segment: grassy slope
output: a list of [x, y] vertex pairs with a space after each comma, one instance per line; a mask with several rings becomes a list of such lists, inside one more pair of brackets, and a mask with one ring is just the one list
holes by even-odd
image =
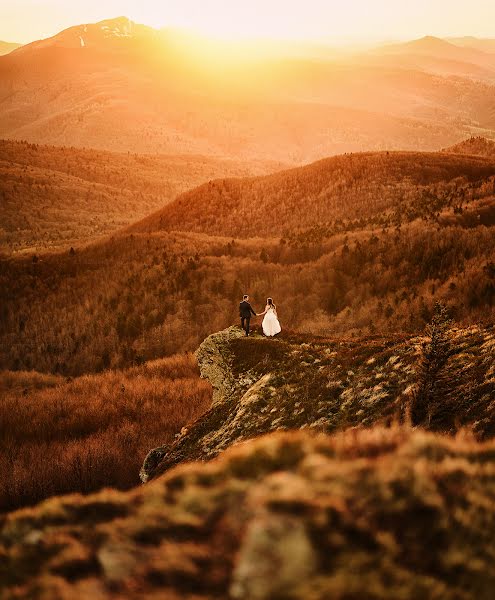
[[[425, 338], [398, 336], [382, 337], [354, 340], [342, 338], [318, 338], [284, 332], [273, 340], [256, 335], [246, 340], [239, 329], [231, 328], [206, 339], [197, 351], [201, 374], [209, 379], [214, 388], [213, 407], [198, 419], [173, 445], [167, 444], [150, 453], [142, 469], [142, 479], [157, 476], [176, 464], [187, 460], [208, 459], [234, 444], [244, 440], [277, 430], [312, 429], [329, 433], [354, 427], [407, 421], [416, 386], [420, 377], [420, 366]], [[448, 361], [433, 378], [441, 385], [434, 394], [439, 397], [437, 402], [432, 398], [427, 412], [418, 425], [430, 430], [452, 434], [466, 427], [479, 439], [493, 438], [495, 434], [495, 420], [492, 413], [492, 400], [495, 393], [494, 370], [495, 333], [493, 327], [484, 330], [473, 326], [466, 330], [450, 330], [447, 337]]]
[[150, 362], [145, 365], [122, 371], [109, 371], [97, 376], [87, 375], [73, 380], [31, 372], [0, 372], [0, 512], [35, 503], [50, 496], [77, 491], [87, 493], [109, 486], [124, 490], [137, 484], [139, 467], [150, 447], [165, 440], [172, 441], [183, 425], [196, 418], [210, 406], [211, 389], [208, 383], [199, 379], [196, 362], [190, 354]]
[[334, 437], [312, 437], [307, 434], [275, 434], [228, 451], [210, 464], [188, 464], [133, 492], [121, 493], [109, 490], [89, 497], [71, 496], [51, 500], [35, 508], [13, 513], [3, 519], [0, 531], [0, 576], [6, 597], [55, 598], [61, 600], [121, 598], [219, 599], [228, 598], [352, 598], [389, 599], [406, 598], [488, 600], [495, 584], [492, 566], [495, 534], [493, 443], [481, 445], [466, 439], [451, 440], [417, 431], [376, 429], [371, 431], [350, 432]]

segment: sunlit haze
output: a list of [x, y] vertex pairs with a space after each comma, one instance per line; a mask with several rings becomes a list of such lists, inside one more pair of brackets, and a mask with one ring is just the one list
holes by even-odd
[[53, 35], [62, 29], [78, 24], [124, 15], [135, 21], [157, 27], [179, 27], [221, 38], [257, 37], [281, 39], [300, 39], [323, 40], [332, 44], [351, 42], [412, 38], [427, 35], [470, 35], [490, 37], [495, 16], [495, 3], [491, 0], [417, 0], [413, 3], [405, 3], [394, 0], [307, 0], [303, 1], [273, 0], [253, 0], [249, 2], [234, 0], [184, 0], [172, 2], [157, 0], [87, 0], [83, 3], [74, 3], [63, 0], [18, 0], [0, 5], [0, 39], [24, 43]]

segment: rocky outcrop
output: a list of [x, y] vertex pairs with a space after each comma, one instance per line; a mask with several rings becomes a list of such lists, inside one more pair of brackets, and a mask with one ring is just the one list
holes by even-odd
[[403, 598], [489, 600], [495, 588], [493, 557], [495, 553], [495, 443], [479, 444], [468, 438], [453, 439], [419, 431], [375, 428], [330, 436], [299, 433], [275, 433], [230, 449], [212, 462], [183, 465], [150, 483], [126, 494], [108, 490], [88, 497], [72, 496], [52, 499], [32, 509], [12, 513], [0, 521], [0, 597], [4, 600], [19, 598], [61, 600], [160, 598], [190, 600], [228, 598], [242, 600], [356, 598], [396, 599]]
[[[179, 463], [191, 460], [209, 460], [228, 447], [260, 435], [278, 430], [310, 430], [330, 433], [352, 427], [407, 421], [407, 410], [418, 379], [417, 367], [420, 361], [424, 339], [401, 336], [352, 340], [313, 338], [291, 335], [270, 340], [256, 335], [244, 338], [240, 329], [232, 327], [207, 338], [196, 352], [202, 376], [208, 378], [214, 388], [212, 408], [182, 432], [174, 444], [150, 451], [141, 471], [143, 482], [157, 476]], [[483, 439], [495, 435], [495, 414], [491, 406], [495, 398], [495, 334], [493, 328], [472, 327], [468, 329], [452, 329], [449, 333], [449, 356], [442, 373], [442, 398], [434, 413], [430, 411], [421, 426], [451, 434], [464, 427], [469, 427], [477, 437]]]

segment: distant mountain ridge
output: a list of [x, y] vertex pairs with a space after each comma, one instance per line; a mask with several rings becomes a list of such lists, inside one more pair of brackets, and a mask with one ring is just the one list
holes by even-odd
[[[239, 44], [230, 47], [172, 30], [159, 31], [121, 17], [93, 24], [77, 25], [49, 38], [25, 46], [0, 59], [0, 137], [40, 143], [150, 153], [215, 155], [221, 157], [276, 160], [289, 164], [302, 164], [345, 152], [391, 149], [431, 151], [450, 145], [476, 131], [489, 137], [495, 130], [495, 66], [489, 54], [460, 47], [435, 38], [406, 44], [402, 50], [367, 52], [352, 57], [316, 50], [316, 54], [288, 49], [286, 56], [251, 54]], [[427, 45], [428, 52], [417, 52]]]
[[452, 37], [446, 38], [448, 41], [456, 45], [461, 46], [468, 47], [486, 52], [495, 53], [495, 39], [491, 38], [479, 38], [472, 36], [465, 36], [463, 37]]
[[433, 36], [424, 36], [424, 37], [414, 40], [398, 44], [387, 45], [382, 47], [382, 52], [399, 53], [407, 53], [428, 54], [443, 58], [453, 59], [482, 64], [495, 64], [495, 54], [466, 45], [461, 46], [451, 41]]
[[487, 139], [483, 137], [472, 137], [444, 150], [442, 152], [457, 154], [473, 155], [482, 156], [489, 158], [495, 158], [495, 141]]
[[126, 17], [118, 17], [113, 19], [104, 20], [97, 23], [83, 24], [70, 27], [49, 38], [29, 43], [18, 50], [18, 54], [31, 52], [52, 47], [71, 49], [76, 48], [109, 48], [118, 49], [119, 41], [128, 41], [155, 35], [153, 28], [137, 24]]
[[23, 45], [21, 44], [10, 42], [0, 41], [0, 56], [7, 54], [21, 47]]

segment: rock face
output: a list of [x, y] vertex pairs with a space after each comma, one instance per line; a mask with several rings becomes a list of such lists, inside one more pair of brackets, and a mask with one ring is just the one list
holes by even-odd
[[351, 431], [331, 437], [304, 432], [272, 434], [232, 448], [213, 461], [183, 465], [131, 493], [104, 491], [89, 497], [73, 496], [51, 499], [37, 507], [6, 515], [0, 523], [0, 597], [4, 600], [19, 598], [61, 600], [131, 598], [270, 600], [276, 598], [310, 599], [359, 598], [491, 599], [495, 585], [493, 558], [495, 551], [495, 442], [480, 444], [467, 438], [452, 439], [435, 434], [398, 428]]
[[[184, 431], [173, 445], [158, 448], [150, 452], [141, 470], [141, 479], [146, 481], [163, 473], [173, 466], [188, 460], [208, 460], [232, 445], [260, 435], [278, 430], [308, 429], [329, 433], [353, 427], [402, 421], [407, 418], [407, 410], [416, 384], [424, 339], [400, 337], [372, 338], [356, 341], [352, 340], [308, 338], [293, 336], [269, 339], [256, 335], [246, 339], [239, 328], [233, 327], [206, 338], [196, 353], [202, 376], [208, 378], [214, 389], [212, 408]], [[469, 427], [479, 439], [495, 436], [495, 415], [492, 404], [495, 399], [495, 332], [493, 328], [484, 329], [473, 327], [468, 329], [452, 329], [449, 333], [449, 357], [442, 371], [442, 401], [435, 411], [428, 414], [420, 425], [434, 431], [453, 433], [463, 427]]]

